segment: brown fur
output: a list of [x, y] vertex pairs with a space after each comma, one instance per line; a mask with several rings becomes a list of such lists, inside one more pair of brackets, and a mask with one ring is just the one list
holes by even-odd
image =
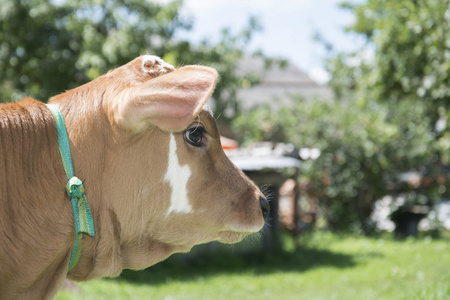
[[0, 299], [14, 299], [19, 296], [30, 299], [42, 299], [46, 293], [50, 292], [63, 282], [73, 237], [71, 209], [67, 204], [63, 189], [57, 188], [65, 185], [66, 181], [61, 174], [62, 163], [58, 159], [58, 150], [56, 132], [53, 117], [44, 104], [30, 99], [26, 99], [16, 104], [7, 104], [0, 106], [0, 233]]
[[[263, 224], [259, 202], [260, 192], [226, 157], [222, 150], [215, 120], [206, 112], [198, 112], [212, 91], [211, 86], [215, 85], [215, 73], [202, 67], [173, 71], [174, 75], [148, 74], [142, 71], [141, 57], [83, 86], [52, 98], [51, 102], [59, 107], [66, 122], [75, 174], [84, 182], [87, 199], [93, 215], [96, 233], [95, 237], [83, 237], [81, 258], [76, 268], [67, 274], [70, 253], [74, 240], [73, 216], [69, 199], [65, 192], [66, 179], [58, 149], [56, 130], [51, 113], [42, 103], [29, 99], [13, 104], [0, 105], [0, 299], [47, 299], [53, 297], [66, 277], [73, 280], [86, 280], [107, 276], [118, 276], [123, 268], [142, 269], [164, 259], [173, 253], [189, 251], [193, 245], [214, 240], [237, 242], [248, 234], [259, 230]], [[192, 213], [167, 213], [170, 203], [171, 187], [164, 179], [166, 170], [170, 136], [171, 131], [175, 137], [180, 165], [188, 165], [192, 173], [187, 185], [188, 197], [193, 209]], [[186, 143], [183, 129], [202, 124], [207, 131], [204, 147], [196, 148]], [[173, 88], [173, 81], [184, 76], [193, 76], [194, 86], [183, 81], [182, 86]], [[185, 93], [186, 85], [199, 92], [188, 95], [194, 101], [189, 105], [179, 96]], [[173, 105], [174, 109], [161, 108], [157, 97], [168, 98], [162, 105]], [[185, 104], [188, 115], [179, 116], [179, 111], [174, 111]], [[145, 115], [141, 109], [143, 105], [156, 107]], [[149, 98], [142, 95], [144, 90], [149, 90]], [[123, 119], [128, 126], [120, 126]], [[144, 69], [152, 68], [147, 63]], [[145, 121], [136, 121], [137, 116]]]

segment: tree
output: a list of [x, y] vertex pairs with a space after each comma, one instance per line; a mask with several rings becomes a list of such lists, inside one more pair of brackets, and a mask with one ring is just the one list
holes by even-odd
[[[329, 84], [335, 91], [336, 101], [331, 103], [317, 101], [307, 102], [298, 101], [293, 107], [282, 108], [276, 116], [266, 114], [265, 107], [252, 111], [235, 122], [236, 129], [245, 131], [245, 138], [281, 138], [286, 142], [294, 143], [298, 147], [318, 147], [322, 154], [317, 160], [304, 163], [302, 176], [313, 183], [329, 224], [333, 229], [346, 229], [367, 230], [367, 219], [370, 214], [373, 202], [383, 196], [392, 193], [390, 186], [398, 186], [400, 174], [407, 171], [416, 170], [435, 179], [443, 177], [435, 173], [442, 172], [441, 163], [450, 164], [450, 132], [447, 127], [450, 93], [448, 87], [450, 83], [450, 0], [429, 1], [425, 0], [368, 0], [363, 4], [356, 5], [345, 3], [343, 7], [351, 10], [355, 16], [355, 21], [348, 30], [364, 38], [366, 42], [362, 49], [351, 53], [338, 53], [331, 51], [327, 66], [332, 76]], [[442, 186], [442, 180], [434, 180], [424, 192], [427, 200], [426, 204], [430, 204], [442, 197], [441, 193], [449, 190], [447, 174], [447, 187]], [[251, 122], [263, 116], [264, 123]], [[276, 129], [277, 135], [264, 129]]]
[[330, 70], [334, 75], [331, 84], [339, 94], [346, 94], [350, 91], [360, 97], [368, 98], [368, 94], [373, 99], [395, 105], [401, 101], [406, 101], [413, 105], [420, 101], [426, 106], [425, 114], [430, 120], [431, 124], [434, 128], [439, 147], [437, 155], [441, 158], [441, 162], [446, 165], [450, 164], [450, 130], [447, 123], [450, 116], [450, 54], [450, 0], [431, 1], [421, 0], [412, 1], [404, 0], [397, 1], [375, 0], [369, 0], [366, 4], [360, 5], [342, 4], [346, 8], [352, 10], [356, 17], [355, 22], [347, 29], [367, 39], [368, 46], [375, 52], [373, 60], [360, 60], [360, 64], [349, 64], [349, 61], [355, 61], [355, 57], [361, 57], [362, 50], [355, 53], [340, 54], [330, 61]]
[[[450, 91], [448, 87], [450, 82], [450, 19], [450, 1], [446, 0], [431, 1], [425, 0], [401, 0], [397, 1], [381, 0], [369, 0], [363, 5], [354, 5], [344, 2], [343, 7], [351, 10], [355, 16], [355, 21], [347, 30], [366, 38], [367, 44], [365, 48], [355, 53], [340, 54], [331, 64], [331, 70], [334, 74], [339, 75], [338, 67], [346, 66], [351, 68], [350, 77], [356, 80], [346, 80], [347, 86], [365, 94], [369, 91], [372, 98], [378, 101], [396, 102], [405, 100], [410, 101], [424, 101], [428, 107], [427, 112], [432, 114], [432, 122], [436, 122], [439, 117], [439, 107], [449, 108]], [[369, 47], [373, 54], [373, 59], [364, 61], [360, 59], [362, 55]], [[336, 84], [336, 80], [332, 82], [338, 88], [345, 88], [345, 83]], [[349, 64], [349, 60], [360, 61], [360, 64]], [[337, 80], [342, 80], [343, 76], [336, 76]]]
[[191, 29], [191, 22], [182, 18], [178, 13], [183, 1], [177, 0], [165, 5], [142, 0], [107, 0], [103, 1], [89, 0], [63, 1], [41, 0], [4, 0], [0, 9], [0, 98], [4, 101], [18, 100], [24, 96], [31, 96], [45, 102], [52, 96], [85, 83], [114, 68], [125, 63], [142, 54], [149, 53], [157, 55], [175, 65], [198, 64], [211, 65], [219, 71], [221, 78], [213, 95], [218, 113], [229, 109], [232, 117], [239, 108], [235, 92], [246, 78], [234, 74], [235, 67], [253, 33], [260, 28], [256, 19], [251, 19], [247, 28], [235, 36], [224, 30], [219, 43], [215, 44], [205, 41], [200, 45], [193, 46], [187, 41], [174, 39], [175, 32]]

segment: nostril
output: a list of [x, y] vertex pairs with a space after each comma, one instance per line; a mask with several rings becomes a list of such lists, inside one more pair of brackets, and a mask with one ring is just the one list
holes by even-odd
[[264, 197], [260, 197], [260, 203], [263, 217], [264, 221], [266, 221], [269, 215], [270, 209], [269, 203], [267, 199]]

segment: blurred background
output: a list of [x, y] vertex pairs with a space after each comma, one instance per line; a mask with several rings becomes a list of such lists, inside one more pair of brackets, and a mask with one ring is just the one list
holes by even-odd
[[220, 127], [224, 147], [231, 160], [266, 191], [271, 201], [272, 212], [269, 225], [259, 239], [244, 242], [232, 248], [214, 244], [194, 248], [190, 255], [175, 255], [167, 261], [141, 272], [126, 272], [118, 279], [106, 279], [77, 285], [67, 282], [57, 299], [345, 299], [450, 299], [450, 245], [450, 129], [448, 124], [450, 98], [450, 0], [357, 0], [344, 2], [340, 0], [213, 0], [153, 0], [0, 0], [0, 98], [2, 102], [17, 101], [28, 95], [45, 102], [52, 96], [85, 83], [143, 54], [156, 54], [175, 66], [197, 64], [212, 66], [219, 71], [220, 80], [210, 102]]

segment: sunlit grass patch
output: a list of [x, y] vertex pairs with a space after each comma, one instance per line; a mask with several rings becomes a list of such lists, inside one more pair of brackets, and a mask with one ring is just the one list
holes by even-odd
[[429, 238], [413, 239], [398, 241], [391, 238], [376, 238], [341, 236], [325, 233], [317, 233], [301, 239], [297, 250], [289, 239], [285, 243], [286, 251], [278, 253], [247, 253], [243, 254], [239, 251], [229, 251], [230, 247], [219, 247], [213, 251], [198, 253], [192, 256], [177, 255], [162, 263], [141, 272], [127, 271], [119, 278], [98, 280], [78, 284], [79, 291], [62, 291], [56, 299], [236, 299], [396, 299], [450, 299], [450, 239], [446, 238], [436, 240]]

